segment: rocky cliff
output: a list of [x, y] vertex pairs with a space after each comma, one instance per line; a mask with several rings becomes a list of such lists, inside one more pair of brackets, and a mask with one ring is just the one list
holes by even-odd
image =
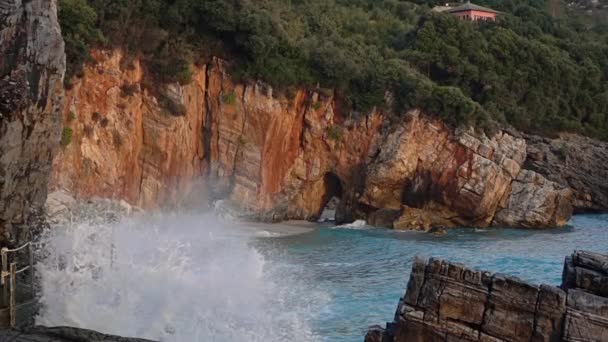
[[238, 208], [237, 213], [252, 218], [273, 221], [285, 219], [316, 219], [332, 196], [340, 198], [335, 217], [342, 222], [362, 218], [400, 229], [427, 229], [431, 227], [454, 225], [544, 227], [565, 224], [572, 212], [573, 191], [533, 171], [523, 169], [526, 158], [526, 141], [503, 132], [490, 137], [472, 130], [456, 130], [418, 111], [409, 111], [398, 119], [379, 110], [358, 118], [352, 118], [341, 111], [339, 103], [330, 92], [299, 90], [289, 96], [274, 94], [273, 89], [261, 83], [236, 84], [228, 77], [224, 62], [216, 59], [195, 68], [193, 82], [187, 85], [160, 85], [149, 80], [140, 61], [125, 66], [119, 51], [97, 51], [93, 55], [96, 62], [86, 67], [83, 78], [74, 81], [63, 107], [64, 124], [73, 133], [55, 160], [52, 182], [54, 188], [66, 189], [80, 197], [98, 196], [120, 198], [142, 207], [172, 205], [186, 198], [207, 197], [224, 200], [223, 206]]
[[[67, 91], [63, 107], [63, 125], [71, 134], [70, 139], [63, 140], [61, 149], [55, 161], [51, 182], [53, 187], [65, 188], [84, 198], [95, 196], [124, 199], [130, 202], [150, 206], [157, 203], [166, 203], [176, 199], [177, 194], [185, 192], [184, 185], [202, 174], [203, 146], [202, 135], [205, 109], [206, 73], [204, 69], [198, 71], [190, 85], [167, 87], [165, 98], [157, 98], [144, 89], [143, 71], [140, 63], [136, 62], [125, 69], [121, 69], [121, 57], [119, 53], [111, 54], [98, 52], [93, 55], [100, 63], [87, 67], [86, 76], [73, 82], [71, 90]], [[174, 105], [176, 110], [186, 109], [177, 116], [171, 115], [167, 103]], [[179, 102], [174, 104], [169, 96], [176, 98]]]
[[544, 285], [533, 285], [513, 277], [468, 269], [462, 265], [434, 259], [428, 260], [415, 259], [406, 293], [400, 300], [393, 322], [387, 324], [387, 329], [377, 326], [372, 327], [365, 337], [365, 342], [383, 342], [484, 341], [491, 342], [510, 341], [514, 342], [525, 341], [608, 341], [608, 256], [589, 252], [578, 251], [566, 258], [563, 275], [563, 282], [560, 288]]
[[525, 167], [535, 171], [556, 182], [567, 186], [573, 189], [575, 194], [574, 207], [576, 212], [608, 212], [608, 152], [608, 143], [574, 135], [565, 135], [556, 139], [527, 136], [528, 148], [528, 156]]
[[28, 239], [28, 229], [21, 228], [32, 225], [36, 213], [41, 208], [46, 198], [48, 180], [51, 170], [51, 163], [59, 143], [61, 127], [60, 109], [62, 104], [65, 57], [60, 29], [57, 17], [55, 0], [0, 0], [0, 233], [0, 244], [12, 244]]

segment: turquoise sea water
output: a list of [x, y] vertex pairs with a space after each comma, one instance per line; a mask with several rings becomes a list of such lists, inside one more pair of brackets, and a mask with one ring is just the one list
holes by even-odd
[[295, 274], [306, 286], [298, 290], [303, 297], [322, 293], [327, 297], [314, 307], [313, 313], [307, 318], [317, 338], [322, 341], [340, 342], [361, 341], [368, 326], [374, 324], [381, 324], [392, 319], [399, 298], [405, 291], [412, 260], [415, 255], [443, 258], [463, 263], [470, 267], [513, 275], [534, 283], [560, 284], [564, 257], [577, 248], [608, 253], [608, 215], [581, 215], [573, 218], [567, 227], [542, 231], [505, 229], [453, 229], [443, 236], [411, 232], [401, 232], [380, 229], [323, 227], [306, 234], [280, 238], [264, 239], [256, 243], [256, 247], [270, 261]]

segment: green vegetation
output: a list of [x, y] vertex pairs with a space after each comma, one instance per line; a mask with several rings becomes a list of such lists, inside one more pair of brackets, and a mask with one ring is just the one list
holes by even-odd
[[[97, 27], [97, 14], [95, 10], [88, 5], [87, 0], [60, 0], [59, 17], [61, 24], [63, 37], [65, 41], [67, 60], [67, 67], [66, 74], [70, 76], [75, 75], [79, 75], [85, 62], [89, 59], [89, 49], [91, 45], [101, 42], [102, 36], [100, 31]], [[70, 77], [66, 77], [66, 82], [70, 82]]]
[[333, 125], [327, 128], [327, 135], [329, 139], [336, 141], [341, 141], [343, 136], [343, 129], [341, 126], [337, 125]]
[[177, 102], [173, 99], [166, 95], [160, 93], [159, 98], [159, 105], [164, 109], [170, 114], [174, 116], [185, 116], [187, 113], [187, 108], [182, 104]]
[[70, 111], [67, 118], [67, 121], [70, 122], [74, 121], [76, 118], [76, 114], [74, 112]]
[[231, 93], [222, 94], [221, 98], [223, 103], [230, 105], [231, 105], [235, 104], [236, 100], [236, 94], [233, 92], [229, 92]]
[[389, 109], [401, 114], [408, 108], [419, 107], [455, 125], [470, 124], [486, 127], [491, 123], [510, 124], [524, 131], [547, 134], [568, 130], [608, 140], [608, 30], [606, 26], [591, 26], [565, 10], [558, 13], [559, 4], [536, 0], [478, 0], [479, 4], [492, 7], [506, 13], [498, 23], [471, 23], [459, 21], [449, 15], [428, 12], [438, 0], [257, 0], [60, 0], [62, 25], [66, 38], [71, 74], [76, 74], [84, 61], [89, 47], [96, 44], [118, 47], [144, 60], [151, 75], [160, 81], [187, 83], [191, 78], [190, 65], [215, 54], [232, 61], [233, 77], [243, 80], [261, 79], [286, 92], [296, 86], [322, 87], [333, 91], [353, 115], [366, 113], [374, 106], [388, 106], [385, 100], [387, 90], [393, 94]]
[[71, 143], [73, 136], [73, 129], [67, 127], [63, 129], [61, 139], [61, 143], [60, 141], [61, 146], [65, 147], [69, 145]]

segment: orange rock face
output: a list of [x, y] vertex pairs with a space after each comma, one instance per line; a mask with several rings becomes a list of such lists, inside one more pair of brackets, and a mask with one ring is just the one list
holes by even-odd
[[230, 199], [245, 209], [271, 220], [287, 218], [312, 218], [318, 216], [331, 195], [340, 195], [341, 185], [332, 188], [326, 184], [330, 175], [348, 184], [352, 182], [351, 171], [354, 165], [366, 163], [368, 152], [383, 122], [382, 116], [376, 113], [362, 120], [346, 120], [334, 111], [334, 104], [331, 98], [321, 99], [318, 94], [298, 90], [291, 100], [281, 96], [273, 98], [272, 89], [260, 84], [246, 86], [233, 84], [225, 74], [220, 61], [214, 61], [209, 69], [208, 112], [205, 133], [209, 140], [209, 181], [214, 183], [222, 198]]
[[[417, 224], [407, 217], [424, 221], [426, 226], [466, 225], [485, 226], [492, 224], [497, 212], [502, 212], [496, 225], [538, 226], [562, 221], [569, 216], [567, 193], [553, 183], [534, 173], [534, 183], [518, 179], [526, 154], [526, 141], [501, 133], [490, 138], [471, 132], [457, 132], [440, 122], [412, 110], [401, 122], [389, 124], [381, 112], [374, 112], [357, 119], [344, 117], [332, 97], [301, 90], [289, 97], [276, 95], [271, 88], [261, 83], [235, 84], [228, 76], [222, 61], [215, 59], [203, 67], [195, 67], [193, 82], [187, 85], [150, 85], [139, 62], [121, 69], [121, 53], [100, 51], [93, 54], [97, 63], [87, 67], [84, 74], [67, 93], [63, 114], [65, 127], [73, 129], [73, 140], [64, 147], [55, 161], [52, 183], [55, 188], [63, 188], [82, 198], [94, 196], [121, 198], [143, 207], [172, 206], [187, 198], [223, 199], [226, 207], [238, 208], [237, 214], [272, 221], [287, 219], [316, 219], [332, 196], [341, 197], [337, 210], [337, 219], [345, 221], [366, 217], [378, 209], [409, 210], [399, 217], [397, 227], [410, 227]], [[526, 187], [526, 195], [517, 195], [534, 207], [535, 215], [522, 215], [519, 200], [511, 200], [511, 191]], [[559, 209], [549, 208], [552, 203], [559, 203]]]
[[[97, 51], [93, 56], [97, 63], [86, 68], [83, 78], [77, 80], [67, 94], [63, 110], [64, 126], [73, 129], [72, 141], [62, 149], [54, 163], [52, 188], [65, 188], [81, 199], [94, 196], [120, 198], [143, 207], [171, 205], [185, 198], [194, 184], [203, 180], [217, 198], [228, 199], [253, 212], [270, 212], [279, 207], [287, 208], [282, 216], [312, 217], [318, 215], [324, 205], [326, 174], [330, 172], [348, 180], [352, 165], [365, 163], [369, 147], [382, 123], [382, 117], [376, 113], [358, 122], [345, 120], [335, 113], [332, 98], [320, 99], [318, 95], [302, 91], [296, 93], [293, 99], [272, 96], [272, 89], [259, 84], [245, 86], [233, 83], [226, 74], [221, 61], [215, 60], [207, 66], [195, 69], [193, 83], [185, 86], [173, 85], [164, 90], [165, 94], [186, 109], [183, 116], [170, 115], [156, 96], [144, 87], [144, 72], [139, 62], [135, 61], [132, 66], [121, 69], [121, 53]], [[353, 138], [358, 144], [348, 143]]]
[[86, 68], [84, 77], [75, 81], [73, 87], [67, 92], [63, 108], [64, 126], [74, 130], [71, 142], [62, 148], [54, 163], [52, 181], [53, 188], [66, 188], [82, 199], [93, 196], [120, 198], [141, 206], [148, 207], [179, 198], [190, 181], [201, 174], [203, 154], [201, 135], [204, 111], [204, 101], [206, 81], [205, 70], [197, 70], [192, 83], [184, 87], [172, 86], [167, 92], [176, 94], [186, 109], [185, 115], [177, 117], [169, 114], [160, 106], [158, 99], [142, 86], [143, 72], [141, 65], [136, 61], [129, 68], [122, 70], [120, 66], [122, 57], [119, 53], [96, 52], [93, 56], [98, 63]]

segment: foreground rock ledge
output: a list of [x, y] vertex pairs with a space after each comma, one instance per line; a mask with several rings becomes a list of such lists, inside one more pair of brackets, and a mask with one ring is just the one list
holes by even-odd
[[459, 264], [433, 259], [427, 261], [417, 258], [414, 262], [406, 294], [400, 299], [393, 322], [387, 323], [386, 328], [372, 326], [365, 337], [365, 342], [406, 342], [463, 341], [497, 342], [504, 341], [608, 341], [608, 256], [591, 252], [577, 251], [566, 258], [561, 286], [533, 285], [514, 277], [469, 269]]
[[0, 342], [60, 342], [127, 342], [154, 342], [152, 341], [143, 339], [122, 337], [104, 334], [90, 330], [67, 327], [56, 327], [52, 328], [42, 327], [34, 327], [22, 331], [10, 330], [0, 331]]

